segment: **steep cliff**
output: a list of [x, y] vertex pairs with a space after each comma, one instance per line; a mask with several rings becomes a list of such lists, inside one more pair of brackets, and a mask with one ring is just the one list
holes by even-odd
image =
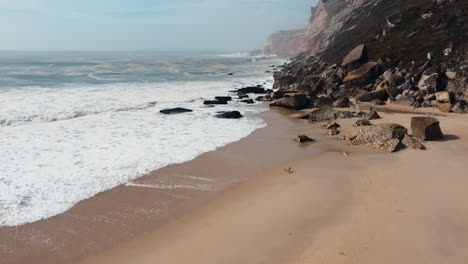
[[281, 31], [277, 32], [273, 34], [268, 38], [266, 47], [264, 49], [264, 54], [275, 54], [281, 56], [293, 56], [298, 54], [307, 50], [307, 40], [305, 35], [306, 31], [305, 29], [299, 29], [301, 30]]
[[322, 0], [313, 11], [309, 24], [302, 36], [306, 43], [305, 50], [280, 72], [275, 73], [275, 87], [279, 92], [276, 97], [291, 93], [308, 94], [311, 105], [319, 106], [326, 102], [331, 102], [345, 99], [353, 103], [370, 102], [381, 104], [392, 103], [416, 107], [436, 107], [442, 111], [464, 112], [468, 110], [468, 1], [464, 0]]

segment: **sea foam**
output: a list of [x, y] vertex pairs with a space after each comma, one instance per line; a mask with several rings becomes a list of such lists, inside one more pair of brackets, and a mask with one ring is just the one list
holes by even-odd
[[[14, 226], [41, 220], [64, 212], [77, 203], [98, 193], [128, 182], [149, 172], [167, 165], [188, 161], [205, 152], [211, 151], [247, 136], [255, 130], [266, 125], [256, 114], [265, 108], [235, 103], [214, 108], [201, 107], [203, 99], [219, 95], [226, 95], [228, 90], [258, 81], [253, 79], [239, 79], [234, 82], [230, 81], [108, 84], [61, 89], [37, 88], [32, 87], [3, 91], [0, 95], [0, 226]], [[227, 120], [214, 118], [215, 111], [239, 110], [247, 117], [239, 120]], [[194, 109], [192, 113], [168, 116], [160, 114], [159, 110], [171, 107], [184, 107]]]

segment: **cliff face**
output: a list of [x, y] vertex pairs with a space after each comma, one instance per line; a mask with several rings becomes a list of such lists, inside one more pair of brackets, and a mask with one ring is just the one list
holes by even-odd
[[364, 6], [370, 5], [379, 0], [321, 0], [316, 7], [311, 8], [311, 16], [305, 29], [289, 31], [281, 31], [274, 34], [269, 37], [267, 44], [265, 48], [265, 53], [269, 53], [288, 56], [295, 55], [304, 52], [314, 54], [322, 52], [329, 44], [337, 33], [353, 27], [352, 23], [348, 23], [360, 13], [355, 11]]
[[344, 100], [356, 104], [367, 102], [378, 104], [392, 103], [415, 107], [435, 107], [445, 112], [468, 112], [468, 1], [464, 0], [322, 0], [312, 11], [312, 16], [307, 27], [302, 33], [301, 37], [304, 41], [301, 51], [306, 51], [298, 56], [280, 72], [275, 73], [276, 98], [289, 98], [290, 94], [307, 94], [310, 105], [318, 107], [335, 101], [337, 105]]
[[293, 56], [298, 54], [307, 50], [307, 40], [305, 36], [306, 29], [299, 29], [301, 30], [284, 31], [280, 31], [273, 34], [268, 38], [266, 47], [264, 49], [264, 53], [269, 54], [275, 54], [281, 56]]

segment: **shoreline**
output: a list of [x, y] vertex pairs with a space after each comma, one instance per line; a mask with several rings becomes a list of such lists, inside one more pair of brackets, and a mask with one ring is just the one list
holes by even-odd
[[[468, 256], [464, 248], [468, 247], [468, 210], [464, 204], [468, 197], [464, 190], [468, 180], [464, 173], [468, 167], [464, 162], [468, 154], [468, 119], [462, 115], [448, 115], [441, 122], [446, 136], [444, 140], [426, 143], [427, 150], [406, 150], [391, 154], [372, 150], [364, 147], [350, 146], [330, 137], [321, 140], [330, 146], [319, 155], [308, 156], [291, 162], [277, 164], [236, 185], [191, 211], [153, 231], [145, 234], [105, 252], [78, 262], [83, 264], [130, 263], [279, 263], [295, 264], [320, 263], [464, 263]], [[410, 120], [416, 113], [395, 113], [391, 111], [381, 113], [383, 118], [375, 123], [396, 122], [408, 127]], [[354, 120], [337, 120], [345, 127], [351, 126]], [[294, 174], [286, 174], [283, 169], [288, 164], [294, 169]], [[341, 151], [349, 151], [350, 156], [344, 156]]]
[[[171, 165], [134, 180], [129, 184], [117, 187], [94, 196], [77, 204], [71, 209], [62, 214], [33, 223], [15, 227], [0, 227], [0, 235], [2, 242], [0, 248], [0, 256], [7, 263], [27, 263], [33, 260], [41, 259], [42, 263], [64, 263], [101, 252], [141, 234], [150, 231], [214, 197], [228, 188], [252, 176], [276, 163], [316, 154], [320, 152], [318, 145], [307, 148], [298, 147], [288, 135], [293, 134], [308, 127], [308, 124], [287, 118], [282, 112], [268, 110], [258, 115], [269, 125], [255, 131], [245, 138], [211, 152], [205, 153], [193, 160], [184, 163]], [[171, 188], [163, 184], [168, 180], [181, 188]], [[246, 149], [252, 150], [245, 154]]]
[[[468, 244], [468, 212], [464, 202], [468, 197], [464, 192], [468, 179], [463, 176], [468, 167], [464, 162], [468, 156], [468, 119], [463, 115], [449, 114], [440, 121], [446, 140], [426, 143], [427, 151], [406, 150], [390, 154], [347, 143], [325, 135], [320, 123], [311, 125], [307, 121], [295, 119], [299, 112], [275, 109], [260, 114], [269, 125], [245, 138], [214, 151], [206, 153], [191, 161], [161, 169], [137, 180], [135, 186], [121, 186], [82, 202], [65, 214], [30, 225], [9, 230], [0, 227], [0, 236], [26, 234], [33, 238], [51, 242], [47, 248], [41, 248], [33, 241], [8, 241], [16, 251], [9, 254], [0, 246], [1, 256], [7, 263], [63, 263], [242, 263], [417, 263], [422, 259], [430, 263], [463, 263], [468, 257], [464, 251]], [[188, 175], [197, 181], [220, 180], [226, 184], [217, 186], [214, 191], [198, 191], [191, 189], [162, 190], [149, 187], [163, 175]], [[379, 113], [384, 118], [374, 123], [394, 122], [409, 127], [411, 116], [435, 114], [398, 108]], [[309, 145], [300, 145], [292, 140], [299, 134], [306, 134], [315, 138], [319, 142]], [[157, 201], [171, 196], [171, 207], [167, 203], [163, 213], [154, 211], [149, 215], [140, 213], [158, 207]], [[339, 119], [339, 124], [349, 128], [356, 119]], [[58, 234], [52, 242], [45, 234], [53, 231]], [[294, 170], [292, 175], [284, 171], [289, 165]], [[63, 244], [57, 248], [60, 237]]]

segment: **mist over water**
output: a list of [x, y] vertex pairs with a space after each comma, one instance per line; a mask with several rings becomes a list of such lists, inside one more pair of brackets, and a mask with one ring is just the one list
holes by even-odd
[[[230, 90], [248, 85], [265, 84], [267, 88], [273, 84], [271, 74], [264, 72], [273, 64], [278, 65], [284, 62], [279, 58], [251, 57], [245, 54], [232, 54], [135, 52], [131, 53], [89, 52], [15, 53], [0, 53], [0, 180], [0, 225], [11, 226], [32, 222], [64, 212], [78, 202], [98, 193], [129, 181], [161, 167], [190, 160], [201, 154], [245, 137], [266, 124], [254, 115], [266, 109], [262, 107], [234, 102], [230, 105], [211, 108], [203, 107], [202, 100], [225, 94]], [[246, 117], [240, 120], [225, 120], [214, 118], [215, 112], [224, 110], [240, 110]], [[183, 107], [194, 109], [192, 113], [167, 116], [160, 114], [159, 110], [174, 107]]]

